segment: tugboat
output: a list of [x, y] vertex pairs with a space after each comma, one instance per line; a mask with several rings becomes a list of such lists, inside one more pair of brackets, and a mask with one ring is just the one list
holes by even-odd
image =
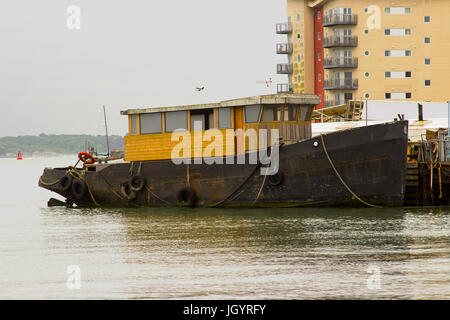
[[129, 134], [124, 138], [125, 152], [125, 162], [96, 163], [94, 156], [81, 152], [79, 158], [84, 166], [46, 169], [39, 180], [39, 186], [59, 194], [67, 199], [66, 204], [81, 207], [103, 206], [111, 207], [184, 206], [213, 207], [281, 207], [316, 206], [403, 206], [405, 190], [408, 136], [408, 121], [400, 121], [351, 129], [313, 137], [311, 131], [311, 121], [313, 108], [320, 103], [320, 98], [314, 95], [276, 94], [230, 100], [210, 104], [169, 107], [128, 109], [120, 113], [128, 118]]

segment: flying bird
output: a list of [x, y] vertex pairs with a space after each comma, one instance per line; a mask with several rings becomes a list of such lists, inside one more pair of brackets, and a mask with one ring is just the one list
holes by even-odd
[[202, 87], [196, 87], [197, 92], [198, 91], [200, 91], [204, 90], [205, 87], [204, 86]]

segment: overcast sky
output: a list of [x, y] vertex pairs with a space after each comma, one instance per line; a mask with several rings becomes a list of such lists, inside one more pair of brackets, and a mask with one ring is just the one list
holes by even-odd
[[[276, 74], [276, 62], [285, 62], [284, 58], [275, 54], [275, 43], [285, 41], [285, 37], [275, 34], [275, 23], [286, 21], [286, 0], [184, 0], [162, 1], [138, 0], [115, 1], [109, 0], [2, 0], [0, 14], [0, 136], [10, 136], [45, 133], [66, 134], [104, 134], [102, 105], [106, 104], [110, 134], [124, 135], [127, 131], [127, 120], [119, 111], [133, 107], [167, 106], [211, 102], [254, 95], [276, 93], [276, 82], [287, 82], [287, 77]], [[70, 5], [77, 5], [81, 11], [81, 29], [68, 29], [66, 21], [73, 22], [73, 11], [66, 13]], [[274, 84], [270, 89], [255, 82], [273, 78]], [[201, 93], [195, 90], [195, 86], [206, 86]]]

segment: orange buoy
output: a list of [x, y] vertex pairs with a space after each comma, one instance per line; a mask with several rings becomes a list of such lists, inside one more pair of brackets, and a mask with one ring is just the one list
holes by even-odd
[[23, 160], [23, 158], [21, 152], [19, 151], [17, 156], [17, 160]]

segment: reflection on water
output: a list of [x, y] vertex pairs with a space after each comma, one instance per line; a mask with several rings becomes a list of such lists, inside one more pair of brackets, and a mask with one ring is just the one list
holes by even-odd
[[[130, 209], [80, 209], [46, 208], [46, 201], [51, 195], [46, 191], [37, 189], [37, 178], [44, 167], [62, 164], [62, 159], [35, 159], [28, 161], [19, 175], [1, 165], [18, 166], [17, 162], [0, 160], [0, 174], [10, 178], [12, 188], [2, 189], [0, 201], [0, 249], [1, 263], [0, 298], [91, 298], [264, 299], [315, 299], [350, 298], [377, 299], [409, 298], [428, 299], [450, 298], [450, 262], [448, 236], [448, 223], [449, 209], [180, 209], [168, 208]], [[81, 289], [69, 290], [66, 285], [69, 275], [66, 271], [69, 265], [79, 266], [81, 273]], [[379, 285], [376, 289], [367, 285], [374, 270], [379, 270]], [[14, 189], [22, 184], [20, 196]]]

